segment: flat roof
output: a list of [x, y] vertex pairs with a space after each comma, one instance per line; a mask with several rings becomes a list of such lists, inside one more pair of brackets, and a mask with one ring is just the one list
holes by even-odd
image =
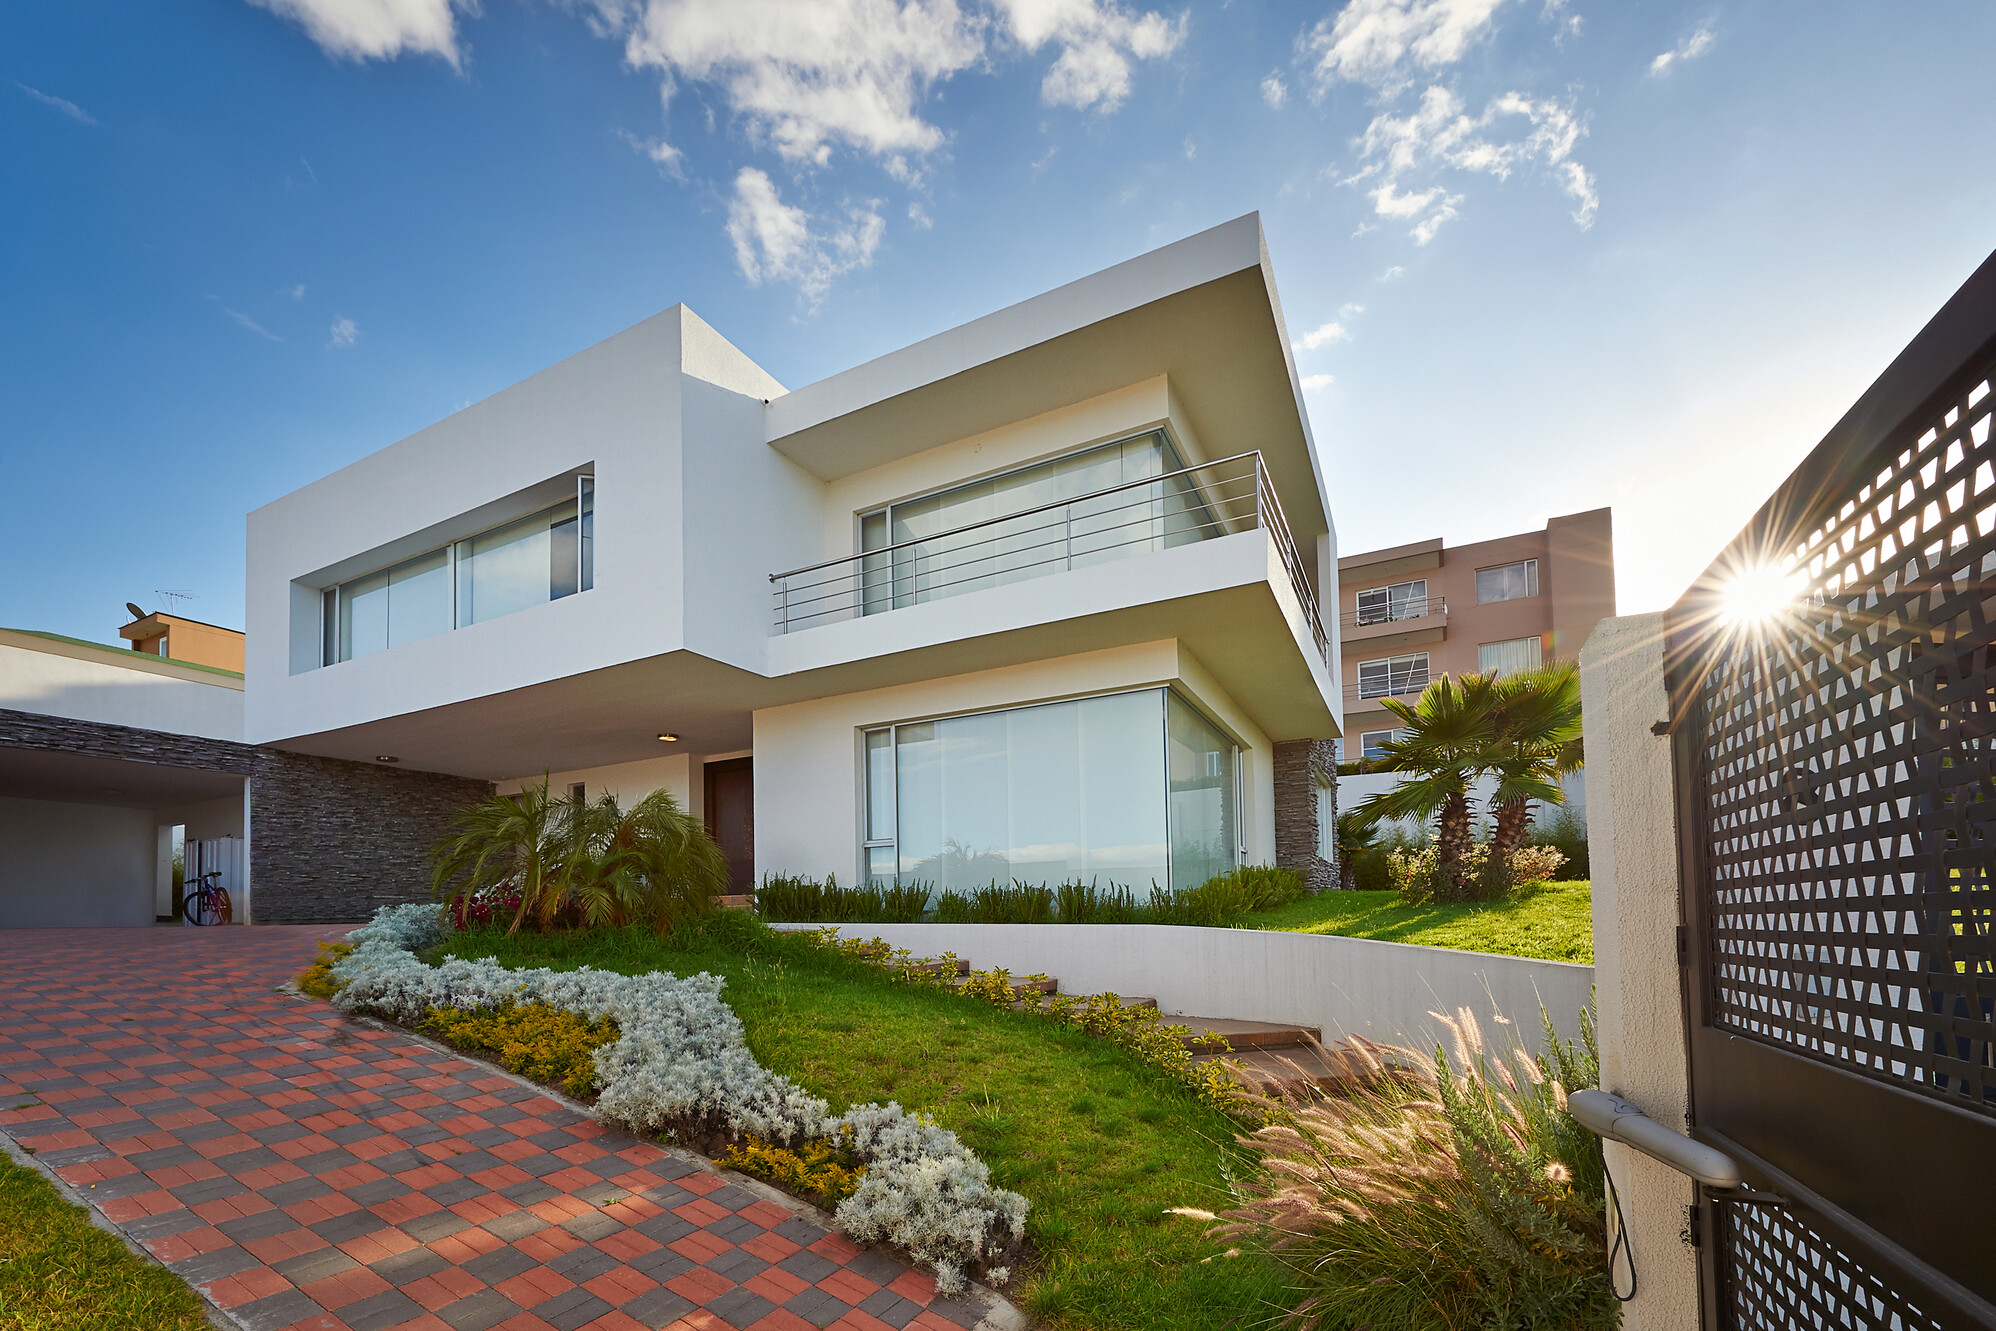
[[1293, 524], [1315, 531], [1329, 530], [1323, 485], [1258, 214], [1251, 213], [774, 398], [764, 411], [767, 442], [822, 480], [844, 476], [1162, 375], [1168, 377], [1195, 429], [1216, 457], [1260, 448]]
[[[174, 675], [182, 670], [222, 677], [220, 680], [196, 680], [205, 683], [240, 682], [246, 678], [241, 672], [170, 658], [161, 658], [123, 646], [116, 646], [47, 632], [0, 627], [0, 644], [31, 650], [47, 651], [76, 659], [99, 659], [96, 653], [108, 658], [106, 663], [150, 673]], [[88, 649], [93, 655], [87, 656], [77, 649]], [[15, 641], [22, 638], [34, 641]]]

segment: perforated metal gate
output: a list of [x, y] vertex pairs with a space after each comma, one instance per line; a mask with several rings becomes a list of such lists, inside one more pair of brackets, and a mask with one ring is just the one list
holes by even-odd
[[[1700, 1237], [1708, 1328], [1996, 1328], [1996, 902], [1990, 877], [1996, 842], [1996, 407], [1996, 256], [1992, 256], [1863, 397], [1669, 615], [1672, 732], [1679, 783], [1684, 923], [1681, 955], [1695, 1134], [1739, 1158], [1752, 1185], [1779, 1202], [1700, 1201], [1691, 1229]], [[1728, 595], [1740, 577], [1771, 568], [1786, 576], [1796, 600], [1771, 620], [1741, 619]]]

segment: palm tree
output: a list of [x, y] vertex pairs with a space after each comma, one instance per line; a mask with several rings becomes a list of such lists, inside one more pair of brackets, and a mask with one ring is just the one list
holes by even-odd
[[1360, 810], [1354, 809], [1338, 814], [1335, 821], [1335, 836], [1340, 888], [1348, 891], [1355, 887], [1357, 857], [1377, 846], [1380, 836], [1380, 830], [1376, 819], [1368, 817]]
[[439, 843], [434, 852], [433, 889], [440, 894], [455, 880], [450, 900], [481, 889], [510, 885], [520, 893], [520, 905], [507, 932], [515, 932], [530, 915], [543, 930], [572, 907], [590, 927], [644, 921], [663, 931], [678, 919], [706, 908], [727, 883], [727, 862], [699, 820], [682, 811], [668, 790], [655, 791], [625, 811], [611, 794], [592, 802], [551, 798], [547, 778], [513, 795], [496, 795], [458, 813], [458, 832]]
[[511, 884], [520, 894], [520, 905], [507, 933], [515, 932], [530, 912], [546, 924], [558, 909], [562, 894], [557, 874], [564, 857], [564, 801], [550, 798], [547, 778], [512, 795], [495, 795], [460, 811], [453, 820], [459, 832], [440, 841], [433, 851], [433, 894], [439, 894], [454, 879], [460, 884], [449, 896], [452, 901], [481, 890]]
[[1472, 674], [1457, 681], [1445, 674], [1430, 684], [1412, 706], [1392, 697], [1381, 701], [1402, 722], [1401, 737], [1382, 746], [1385, 753], [1374, 769], [1408, 774], [1397, 786], [1367, 799], [1356, 812], [1372, 819], [1401, 818], [1435, 822], [1440, 896], [1445, 900], [1469, 900], [1475, 889], [1462, 863], [1474, 841], [1469, 801], [1471, 786], [1484, 769], [1497, 734], [1493, 728], [1492, 699], [1497, 682], [1493, 676]]
[[1486, 871], [1495, 887], [1506, 886], [1511, 856], [1522, 846], [1529, 830], [1534, 800], [1555, 806], [1565, 802], [1560, 778], [1579, 768], [1584, 760], [1578, 668], [1571, 662], [1553, 662], [1509, 675], [1497, 682], [1491, 699], [1493, 742], [1483, 764], [1498, 780], [1489, 802], [1495, 819]]

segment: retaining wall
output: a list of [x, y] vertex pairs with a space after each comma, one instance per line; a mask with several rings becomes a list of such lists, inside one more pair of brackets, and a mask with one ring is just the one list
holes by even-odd
[[1044, 973], [1058, 978], [1063, 992], [1154, 996], [1162, 1013], [1308, 1024], [1321, 1027], [1327, 1043], [1352, 1033], [1383, 1042], [1430, 1048], [1446, 1034], [1429, 1014], [1471, 1008], [1494, 1044], [1505, 1040], [1491, 1014], [1503, 1013], [1523, 1046], [1535, 1053], [1542, 1049], [1541, 1006], [1550, 1012], [1562, 1038], [1574, 1038], [1593, 983], [1592, 966], [1361, 939], [1257, 930], [1155, 925], [880, 924], [840, 926], [844, 937], [879, 938], [924, 957], [952, 951], [979, 969], [1002, 967], [1016, 974]]

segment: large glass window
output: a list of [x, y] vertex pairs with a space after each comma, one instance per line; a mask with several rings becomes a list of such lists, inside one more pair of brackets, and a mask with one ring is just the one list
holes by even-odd
[[1361, 732], [1360, 740], [1360, 755], [1362, 759], [1370, 760], [1387, 757], [1386, 744], [1396, 742], [1403, 737], [1404, 732], [1398, 729]]
[[1478, 671], [1482, 673], [1503, 676], [1538, 667], [1542, 664], [1542, 642], [1540, 636], [1530, 637], [1493, 643], [1480, 644], [1478, 648]]
[[1225, 534], [1185, 477], [1103, 494], [1097, 492], [1179, 471], [1177, 454], [1163, 432], [1151, 433], [1090, 448], [860, 515], [860, 550], [883, 552], [863, 561], [863, 613], [875, 613]]
[[966, 891], [1014, 879], [1040, 884], [1082, 879], [1135, 886], [1194, 886], [1238, 863], [1238, 757], [1231, 740], [1169, 690], [1154, 689], [881, 728], [864, 734], [865, 834], [862, 859], [865, 874], [876, 881], [925, 882], [940, 890]]
[[580, 478], [576, 499], [323, 591], [322, 664], [331, 665], [590, 589], [593, 584], [593, 478]]
[[1479, 605], [1516, 599], [1535, 597], [1539, 594], [1538, 564], [1535, 558], [1510, 564], [1476, 570], [1477, 601]]

